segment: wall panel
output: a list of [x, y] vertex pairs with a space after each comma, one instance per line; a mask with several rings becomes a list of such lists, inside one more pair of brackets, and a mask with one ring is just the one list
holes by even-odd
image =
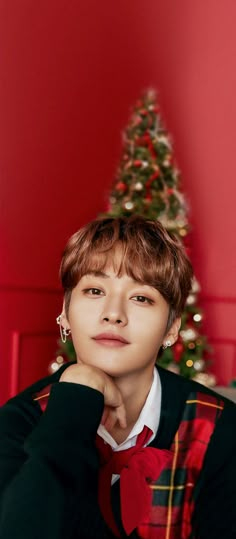
[[35, 381], [40, 377], [48, 375], [48, 365], [55, 358], [57, 347], [57, 341], [59, 337], [58, 327], [56, 324], [56, 316], [60, 313], [62, 298], [61, 292], [56, 289], [31, 288], [27, 290], [25, 287], [23, 289], [9, 286], [0, 288], [1, 321], [1, 350], [0, 373], [0, 403], [2, 403], [8, 398]]
[[205, 326], [212, 349], [212, 364], [209, 365], [210, 370], [216, 374], [218, 385], [226, 385], [230, 383], [232, 379], [236, 379], [236, 335], [235, 331], [236, 309], [236, 297], [203, 296], [201, 303], [205, 310], [205, 315], [207, 318]]
[[0, 239], [1, 243], [0, 284], [0, 402], [9, 396], [12, 375], [11, 370], [13, 334], [19, 334], [21, 343], [19, 383], [21, 388], [38, 374], [43, 373], [53, 353], [53, 336], [56, 331], [55, 318], [60, 310], [60, 295], [57, 275], [61, 252], [68, 237], [83, 224], [106, 208], [106, 200], [120, 153], [122, 131], [128, 120], [130, 107], [145, 88], [153, 86], [159, 90], [161, 109], [168, 130], [173, 137], [177, 162], [182, 174], [183, 186], [189, 200], [193, 230], [193, 256], [195, 271], [201, 284], [203, 295], [207, 297], [229, 298], [228, 302], [206, 300], [204, 304], [206, 313], [205, 328], [215, 345], [215, 368], [219, 374], [219, 383], [230, 380], [235, 371], [235, 307], [230, 298], [236, 298], [236, 226], [235, 222], [236, 170], [235, 147], [236, 103], [236, 39], [235, 30], [236, 4], [234, 0], [205, 1], [193, 0], [150, 0], [145, 6], [141, 0], [122, 0], [118, 2], [90, 0], [85, 2], [58, 0], [43, 0], [39, 3], [28, 0], [3, 0], [0, 4], [0, 119]]

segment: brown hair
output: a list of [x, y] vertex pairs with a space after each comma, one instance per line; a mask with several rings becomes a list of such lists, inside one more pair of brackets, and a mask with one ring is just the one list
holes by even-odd
[[121, 249], [121, 260], [120, 267], [115, 269], [119, 275], [124, 272], [129, 276], [139, 282], [147, 284], [157, 289], [162, 295], [170, 306], [168, 325], [170, 327], [174, 319], [181, 314], [191, 287], [192, 274], [192, 267], [181, 243], [174, 235], [166, 231], [159, 221], [152, 221], [136, 215], [129, 217], [107, 218], [95, 220], [83, 227], [70, 238], [63, 253], [60, 271], [60, 277], [65, 294], [66, 313], [68, 314], [71, 292], [82, 276], [91, 271], [102, 271], [108, 262], [112, 261], [112, 254], [118, 245]]

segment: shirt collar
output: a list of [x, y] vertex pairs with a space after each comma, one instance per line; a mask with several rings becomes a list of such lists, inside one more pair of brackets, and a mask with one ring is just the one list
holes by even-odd
[[153, 375], [153, 381], [151, 387], [144, 405], [138, 418], [133, 428], [128, 436], [125, 441], [118, 445], [112, 437], [107, 431], [104, 426], [100, 424], [97, 433], [103, 438], [106, 443], [109, 443], [114, 450], [121, 450], [126, 449], [135, 445], [136, 443], [137, 436], [143, 429], [145, 425], [150, 428], [153, 433], [149, 441], [149, 443], [155, 438], [159, 425], [160, 420], [161, 404], [161, 383], [159, 374], [156, 368], [154, 368]]

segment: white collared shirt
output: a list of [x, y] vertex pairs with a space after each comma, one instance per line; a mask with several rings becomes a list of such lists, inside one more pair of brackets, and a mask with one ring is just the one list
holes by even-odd
[[[103, 438], [104, 441], [110, 445], [113, 451], [119, 451], [127, 449], [136, 445], [137, 436], [140, 434], [145, 426], [149, 427], [153, 433], [148, 442], [149, 443], [155, 438], [159, 425], [160, 420], [161, 402], [161, 383], [159, 374], [156, 368], [154, 368], [153, 375], [153, 381], [146, 400], [137, 421], [126, 439], [119, 445], [108, 432], [103, 425], [100, 424], [97, 431], [98, 435]], [[119, 475], [112, 475], [112, 484], [118, 479]]]

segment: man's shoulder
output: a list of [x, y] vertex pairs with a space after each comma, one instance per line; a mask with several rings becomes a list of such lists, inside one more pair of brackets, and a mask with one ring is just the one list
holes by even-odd
[[43, 410], [38, 401], [37, 396], [44, 392], [47, 387], [49, 387], [58, 382], [62, 373], [71, 363], [67, 363], [60, 368], [57, 372], [40, 379], [7, 401], [4, 405], [0, 407], [0, 437], [7, 433], [17, 432], [26, 433], [31, 430], [32, 427], [37, 424], [41, 416]]
[[72, 363], [70, 362], [64, 364], [55, 372], [38, 380], [19, 393], [16, 397], [31, 395], [31, 396], [41, 391], [48, 386], [50, 386], [53, 384], [58, 382], [61, 376], [65, 369], [69, 367]]
[[30, 405], [35, 405], [36, 408], [40, 408], [37, 404], [37, 399], [33, 398], [42, 393], [47, 388], [58, 382], [62, 373], [71, 363], [68, 363], [63, 365], [60, 369], [54, 373], [40, 379], [35, 382], [23, 390], [13, 397], [8, 400], [0, 409], [0, 415], [1, 417], [6, 414], [8, 414], [14, 410], [15, 413], [20, 412], [25, 413]]
[[[162, 406], [164, 410], [165, 417], [168, 417], [168, 424], [173, 425], [171, 432], [177, 431], [182, 420], [188, 417], [200, 417], [202, 420], [211, 421], [215, 424], [207, 453], [207, 461], [209, 468], [218, 468], [221, 462], [225, 461], [230, 455], [235, 454], [236, 446], [236, 431], [235, 427], [236, 421], [236, 404], [213, 390], [198, 383], [166, 370], [158, 367], [158, 371], [161, 379], [162, 389]], [[191, 401], [193, 406], [191, 410]]]
[[230, 400], [226, 397], [218, 393], [212, 389], [197, 382], [191, 379], [188, 379], [180, 375], [167, 370], [162, 368], [157, 365], [157, 367], [160, 377], [162, 385], [163, 391], [169, 390], [173, 390], [175, 394], [182, 395], [184, 401], [189, 394], [194, 393], [200, 393], [204, 395], [208, 395], [210, 397], [214, 397], [218, 400], [220, 399], [224, 404], [226, 408], [230, 407], [231, 411], [236, 414], [236, 404]]

